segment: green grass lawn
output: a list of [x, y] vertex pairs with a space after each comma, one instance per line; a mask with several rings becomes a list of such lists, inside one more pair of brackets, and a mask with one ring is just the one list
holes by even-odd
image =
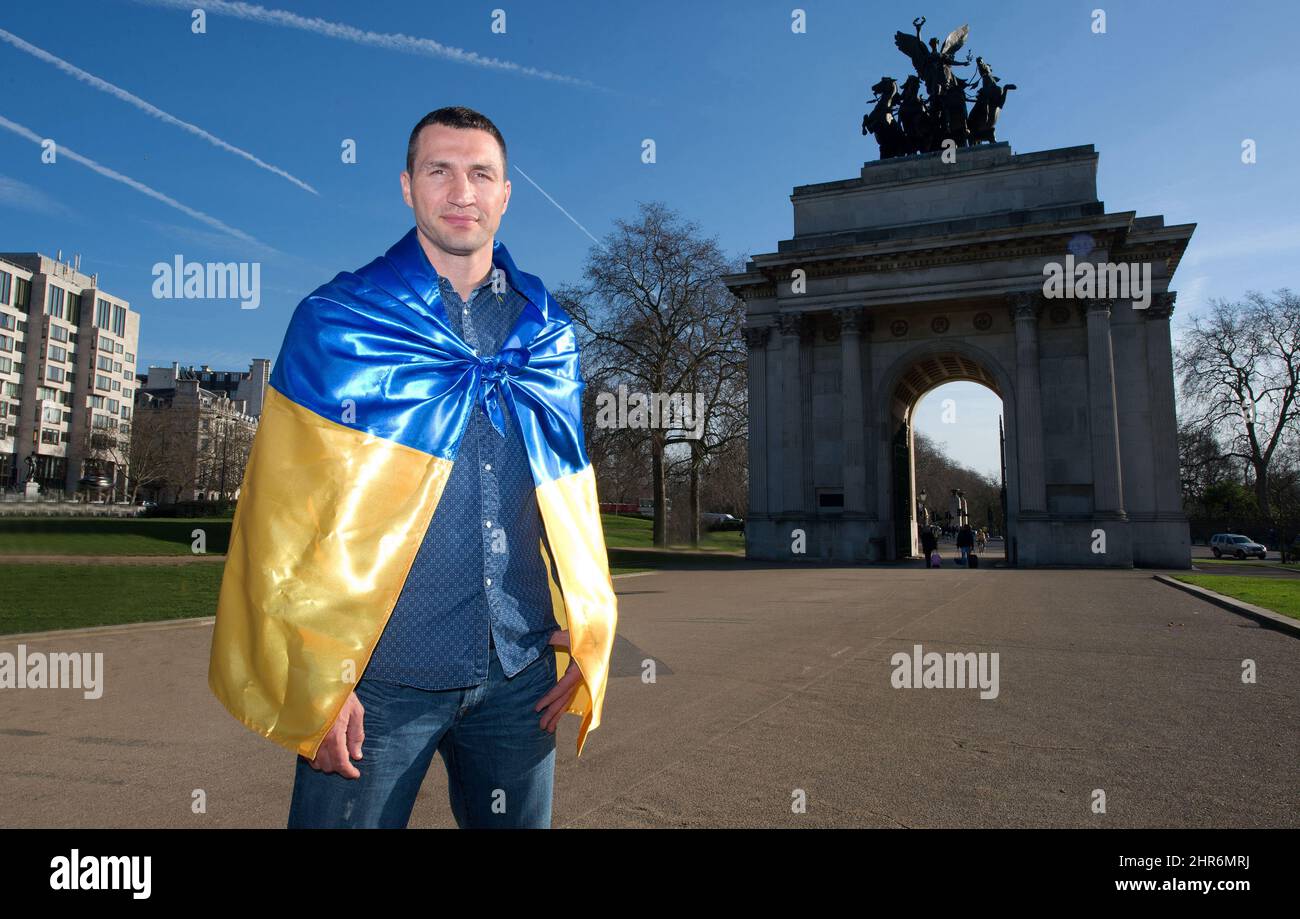
[[1300, 619], [1300, 579], [1221, 575], [1174, 575], [1177, 580], [1200, 587], [1295, 618]]
[[1293, 570], [1300, 570], [1300, 563], [1293, 563], [1289, 562], [1284, 564], [1273, 560], [1244, 560], [1222, 559], [1203, 558], [1201, 559], [1193, 559], [1193, 564], [1200, 566], [1208, 566], [1219, 567], [1227, 570], [1236, 567], [1244, 566], [1282, 568]]
[[[217, 562], [198, 562], [190, 564], [0, 564], [0, 634], [9, 634], [199, 617], [215, 615], [224, 564]], [[654, 570], [645, 567], [616, 567], [612, 575]]]
[[190, 555], [195, 529], [205, 532], [207, 554], [223, 554], [227, 552], [232, 518], [47, 518], [4, 517], [0, 519], [0, 556], [20, 554], [45, 555], [154, 555], [167, 556]]
[[[232, 522], [231, 518], [22, 518], [0, 517], [0, 556], [20, 554], [45, 555], [162, 555], [171, 556], [191, 554], [192, 532], [197, 529], [205, 531], [207, 553], [223, 554], [227, 551]], [[607, 546], [621, 548], [650, 548], [652, 544], [652, 522], [648, 519], [601, 514]], [[744, 549], [743, 534], [738, 532], [712, 532], [702, 534], [701, 550], [738, 552]]]
[[216, 561], [177, 565], [47, 564], [0, 564], [0, 634], [74, 628], [208, 616], [215, 613], [224, 565]]
[[[228, 518], [0, 518], [0, 634], [74, 628], [214, 615], [224, 564], [204, 561], [180, 565], [3, 563], [4, 555], [181, 556], [192, 554], [193, 530], [205, 531], [207, 555], [220, 555], [227, 552], [232, 520]], [[609, 546], [651, 547], [651, 521], [602, 514]], [[710, 534], [702, 549], [743, 550], [743, 539], [739, 533]], [[655, 562], [621, 558], [611, 574], [624, 574], [656, 570]]]
[[[651, 548], [653, 544], [653, 524], [651, 519], [610, 514], [601, 514], [601, 520], [607, 546], [611, 548]], [[744, 534], [736, 531], [702, 532], [700, 550], [707, 551], [744, 551]], [[672, 545], [672, 548], [688, 549], [688, 545]]]

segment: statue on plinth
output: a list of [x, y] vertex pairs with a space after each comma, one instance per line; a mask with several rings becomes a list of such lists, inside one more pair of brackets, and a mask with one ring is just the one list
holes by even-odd
[[[899, 31], [894, 36], [895, 46], [910, 58], [916, 73], [905, 80], [901, 87], [892, 76], [883, 76], [873, 87], [872, 110], [863, 118], [862, 133], [875, 135], [883, 159], [915, 153], [938, 151], [950, 146], [964, 147], [983, 142], [995, 143], [995, 127], [1009, 91], [1016, 88], [1014, 84], [1002, 85], [983, 58], [975, 58], [978, 76], [968, 80], [957, 75], [952, 68], [968, 66], [971, 62], [971, 51], [963, 60], [956, 57], [969, 35], [968, 24], [951, 31], [941, 45], [935, 36], [927, 44], [921, 37], [925, 17], [913, 20], [915, 35]], [[975, 87], [976, 97], [969, 98], [966, 91]], [[919, 95], [922, 83], [927, 97]], [[975, 106], [968, 116], [967, 103]]]

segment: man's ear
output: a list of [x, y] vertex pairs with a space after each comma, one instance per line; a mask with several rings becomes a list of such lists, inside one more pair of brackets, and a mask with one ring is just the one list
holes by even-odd
[[399, 176], [399, 182], [401, 186], [403, 198], [407, 206], [414, 208], [413, 202], [410, 189], [410, 177], [408, 172], [404, 170]]

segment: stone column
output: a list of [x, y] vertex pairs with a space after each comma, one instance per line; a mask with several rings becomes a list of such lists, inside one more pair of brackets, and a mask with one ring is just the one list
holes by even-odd
[[1145, 333], [1150, 398], [1149, 405], [1155, 475], [1156, 513], [1182, 514], [1174, 382], [1170, 329], [1170, 317], [1174, 309], [1176, 292], [1155, 293], [1152, 302], [1143, 312], [1146, 323]]
[[799, 314], [780, 314], [777, 319], [782, 337], [782, 362], [781, 451], [783, 512], [801, 517], [805, 510], [803, 474], [803, 451], [801, 345], [808, 323], [806, 317]]
[[1035, 292], [1021, 292], [1010, 295], [1010, 306], [1015, 328], [1017, 365], [1016, 390], [1016, 463], [1019, 480], [1019, 511], [1028, 514], [1045, 514], [1047, 509], [1045, 491], [1045, 466], [1043, 442], [1042, 409], [1037, 323], [1042, 307], [1042, 296]]
[[749, 489], [749, 515], [769, 513], [767, 482], [768, 471], [767, 376], [767, 344], [772, 330], [767, 326], [750, 326], [742, 330], [748, 353]]
[[861, 307], [835, 309], [840, 325], [842, 380], [842, 417], [841, 428], [844, 500], [845, 514], [863, 514], [867, 511], [866, 468], [861, 339], [864, 316]]
[[1098, 516], [1125, 517], [1123, 501], [1122, 480], [1110, 321], [1113, 300], [1100, 298], [1086, 302], [1088, 353], [1090, 418], [1094, 487], [1094, 513]]

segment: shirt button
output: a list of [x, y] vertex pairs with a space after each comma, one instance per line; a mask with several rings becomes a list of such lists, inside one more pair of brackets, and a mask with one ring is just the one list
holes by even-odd
[[489, 520], [485, 520], [484, 524], [486, 529], [491, 527], [491, 521]]
[[489, 577], [490, 578], [485, 578], [485, 586], [490, 587], [492, 583], [492, 579]]
[[463, 313], [464, 315], [468, 315], [470, 311], [468, 307], [464, 307], [466, 308], [463, 308]]
[[491, 471], [492, 467], [490, 463], [486, 463], [484, 466], [485, 471]]

